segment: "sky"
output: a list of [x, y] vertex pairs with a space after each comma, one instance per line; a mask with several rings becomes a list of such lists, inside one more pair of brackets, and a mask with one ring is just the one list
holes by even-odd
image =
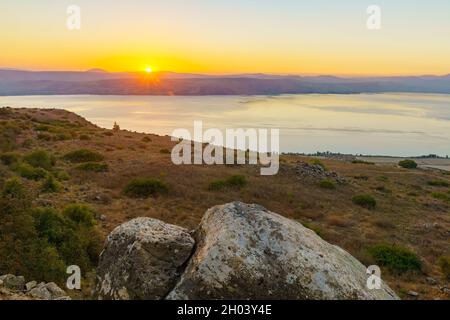
[[[101, 68], [110, 71], [143, 71], [147, 68], [157, 71], [191, 72], [217, 74], [245, 73], [368, 75], [450, 74], [450, 0], [341, 0], [311, 0], [130, 0], [126, 1], [84, 0], [0, 0], [0, 67], [40, 70], [83, 70]], [[68, 17], [66, 10], [69, 5], [78, 5], [81, 9], [81, 30], [68, 30], [66, 23]], [[374, 3], [381, 8], [381, 30], [368, 30], [366, 23], [369, 16], [365, 10]]]

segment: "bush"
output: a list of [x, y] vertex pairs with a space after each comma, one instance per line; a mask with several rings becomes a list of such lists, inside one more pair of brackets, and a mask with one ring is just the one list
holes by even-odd
[[151, 196], [154, 196], [158, 194], [163, 194], [168, 192], [168, 186], [163, 182], [157, 179], [141, 178], [132, 180], [124, 189], [124, 192], [127, 196], [135, 198], [147, 198]]
[[73, 163], [94, 162], [98, 162], [104, 160], [104, 156], [97, 152], [86, 149], [80, 149], [68, 153], [62, 158], [65, 160]]
[[70, 175], [65, 171], [61, 171], [63, 170], [56, 172], [56, 178], [60, 181], [65, 181], [70, 180]]
[[403, 160], [398, 163], [399, 166], [408, 169], [416, 169], [418, 166], [416, 162], [412, 160]]
[[336, 189], [336, 183], [335, 185], [334, 181], [326, 179], [327, 180], [321, 180], [319, 184], [320, 188], [325, 189], [333, 190]]
[[443, 256], [439, 258], [438, 263], [439, 266], [446, 280], [450, 280], [450, 257], [448, 256]]
[[84, 163], [77, 166], [76, 169], [79, 170], [91, 172], [98, 172], [96, 173], [103, 172], [107, 172], [108, 170], [108, 165], [104, 163], [88, 162], [86, 163]]
[[55, 179], [52, 175], [48, 175], [47, 179], [42, 183], [41, 187], [41, 191], [45, 193], [52, 193], [60, 191], [61, 187], [61, 186]]
[[47, 176], [48, 172], [44, 169], [40, 168], [35, 168], [30, 165], [27, 163], [19, 163], [16, 165], [14, 165], [12, 169], [18, 174], [22, 177], [31, 180], [35, 180], [35, 181], [43, 179]]
[[68, 218], [75, 223], [79, 225], [83, 225], [89, 227], [94, 226], [95, 224], [95, 212], [87, 206], [79, 204], [74, 204], [66, 207], [63, 211], [63, 216]]
[[370, 247], [368, 250], [369, 253], [378, 265], [385, 267], [389, 270], [394, 273], [404, 273], [410, 271], [414, 272], [421, 271], [422, 265], [420, 260], [415, 253], [405, 248], [396, 245], [382, 244], [381, 244]]
[[218, 180], [211, 182], [209, 186], [209, 190], [213, 191], [217, 191], [226, 188], [234, 188], [239, 189], [243, 187], [247, 184], [247, 180], [244, 176], [240, 175], [235, 175], [230, 177], [225, 180]]
[[53, 166], [55, 164], [55, 160], [54, 159], [47, 151], [43, 150], [35, 150], [29, 154], [24, 157], [24, 161], [30, 165], [36, 168], [41, 168], [46, 170], [50, 170]]
[[442, 180], [432, 180], [434, 181], [430, 181], [429, 180], [428, 185], [438, 187], [449, 187], [450, 185], [450, 183], [446, 181]]
[[362, 160], [353, 160], [352, 163], [354, 164], [358, 164], [371, 165], [375, 165], [375, 163]]
[[24, 197], [25, 193], [25, 188], [18, 178], [11, 178], [5, 182], [2, 192], [2, 197], [16, 198], [20, 199]]
[[450, 201], [450, 197], [446, 194], [444, 193], [435, 192], [431, 194], [432, 197], [436, 199], [446, 201]]
[[375, 199], [370, 195], [356, 195], [358, 196], [354, 196], [352, 200], [354, 204], [355, 204], [368, 209], [371, 210], [375, 208], [377, 203]]
[[20, 155], [16, 153], [8, 152], [9, 153], [4, 153], [0, 155], [0, 160], [4, 165], [9, 166], [16, 163], [20, 160]]

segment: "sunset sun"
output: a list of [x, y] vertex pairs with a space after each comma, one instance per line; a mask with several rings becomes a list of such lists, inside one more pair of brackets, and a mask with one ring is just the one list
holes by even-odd
[[152, 73], [152, 71], [153, 71], [151, 67], [148, 67], [145, 69], [146, 73]]

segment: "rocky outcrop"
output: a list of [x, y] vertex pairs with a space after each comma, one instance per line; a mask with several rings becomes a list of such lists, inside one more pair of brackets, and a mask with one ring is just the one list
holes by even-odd
[[333, 180], [339, 183], [346, 183], [346, 180], [337, 174], [336, 172], [327, 170], [322, 166], [318, 164], [311, 164], [301, 161], [299, 161], [295, 164], [294, 169], [295, 170], [294, 174], [298, 179], [305, 180], [325, 180], [323, 179]]
[[0, 276], [0, 300], [65, 300], [70, 300], [71, 298], [67, 295], [65, 291], [52, 282], [48, 283], [43, 282], [39, 284], [35, 281], [26, 282], [24, 277], [9, 274], [7, 275]]
[[385, 283], [379, 290], [368, 290], [366, 268], [347, 252], [324, 241], [313, 232], [296, 222], [269, 211], [260, 206], [234, 202], [208, 210], [194, 234], [195, 249], [191, 257], [194, 242], [186, 230], [151, 219], [136, 219], [119, 227], [108, 237], [99, 268], [98, 292], [101, 298], [128, 299], [330, 299], [399, 299]]
[[158, 220], [146, 218], [138, 218], [124, 224], [115, 229], [107, 238], [105, 248], [101, 255], [98, 270], [98, 280], [97, 291], [100, 299], [163, 299], [176, 284], [180, 276], [180, 271], [191, 255], [194, 245], [194, 240], [186, 229], [180, 227], [167, 224]]

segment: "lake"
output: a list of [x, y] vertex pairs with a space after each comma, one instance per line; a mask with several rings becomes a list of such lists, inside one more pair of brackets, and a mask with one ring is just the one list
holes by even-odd
[[257, 96], [203, 96], [199, 97], [173, 96], [26, 96], [0, 97], [0, 106], [48, 108], [62, 108], [76, 113], [104, 128], [111, 128], [115, 120], [123, 129], [169, 136], [175, 128], [186, 128], [193, 132], [193, 122], [201, 119], [205, 128], [217, 128], [223, 130], [227, 128], [280, 128], [280, 151], [312, 153], [318, 151], [327, 151], [358, 154], [409, 156], [427, 154], [450, 155], [450, 95], [428, 94], [382, 94], [328, 95], [319, 94], [303, 95]]

